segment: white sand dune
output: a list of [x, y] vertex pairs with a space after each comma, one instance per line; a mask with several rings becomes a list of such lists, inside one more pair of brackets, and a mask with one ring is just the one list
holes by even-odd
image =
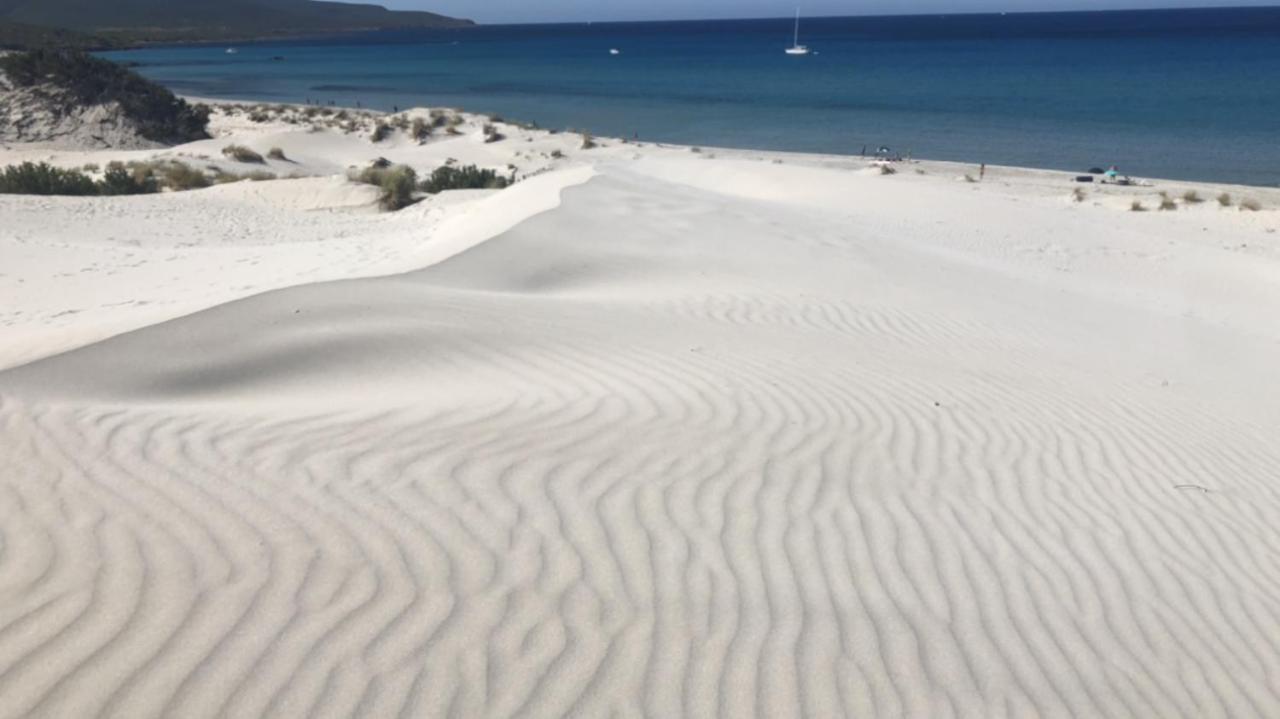
[[[1272, 212], [1239, 213], [1205, 205], [1170, 213], [1125, 213], [1101, 203], [1072, 204], [1040, 174], [1010, 172], [977, 188], [931, 173], [881, 177], [815, 162], [780, 164], [652, 149], [607, 152], [589, 166], [541, 176], [425, 224], [426, 206], [395, 215], [308, 214], [245, 200], [303, 235], [366, 223], [360, 247], [397, 242], [417, 222], [422, 247], [350, 275], [300, 249], [273, 258], [283, 266], [264, 295], [213, 288], [207, 310], [149, 325], [0, 373], [0, 717], [497, 716], [1267, 717], [1280, 713], [1280, 383], [1272, 381], [1280, 354], [1280, 259]], [[395, 270], [426, 269], [382, 278], [313, 281]], [[10, 338], [39, 338], [34, 324], [10, 327]]]

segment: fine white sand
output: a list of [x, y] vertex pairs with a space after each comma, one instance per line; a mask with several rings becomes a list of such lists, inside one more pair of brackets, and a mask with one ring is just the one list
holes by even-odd
[[[1076, 203], [1064, 174], [990, 167], [982, 183], [962, 180], [976, 168], [915, 162], [883, 176], [865, 160], [621, 144], [581, 150], [581, 138], [503, 127], [507, 140], [485, 145], [474, 117], [461, 137], [371, 144], [363, 135], [221, 121], [218, 140], [143, 156], [215, 156], [228, 141], [285, 149], [300, 178], [135, 198], [0, 198], [0, 589], [0, 717], [508, 716], [1261, 717], [1280, 715], [1280, 234], [1280, 191], [1162, 182], [1153, 188], [1096, 188]], [[533, 176], [505, 191], [448, 193], [395, 214], [376, 213], [372, 191], [342, 176], [379, 155], [428, 171], [451, 158]], [[122, 155], [9, 148], [0, 163], [39, 158], [73, 167]], [[1158, 213], [1157, 189], [1177, 197], [1192, 188], [1209, 201]], [[1218, 207], [1222, 191], [1261, 202], [1260, 213]], [[1135, 196], [1153, 211], [1127, 211]]]

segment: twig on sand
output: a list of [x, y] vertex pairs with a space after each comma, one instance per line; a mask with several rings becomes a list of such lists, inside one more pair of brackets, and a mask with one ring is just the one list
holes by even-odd
[[1178, 485], [1174, 485], [1174, 489], [1181, 490], [1190, 489], [1199, 491], [1206, 494], [1210, 493], [1209, 488], [1194, 484], [1182, 484]]

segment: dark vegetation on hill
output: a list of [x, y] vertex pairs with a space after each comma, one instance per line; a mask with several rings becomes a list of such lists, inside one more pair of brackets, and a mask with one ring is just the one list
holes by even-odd
[[0, 49], [17, 50], [24, 50], [40, 48], [53, 48], [95, 50], [119, 49], [127, 45], [117, 40], [62, 29], [8, 22], [0, 19]]
[[[446, 28], [470, 26], [472, 22], [420, 11], [392, 11], [380, 6], [310, 0], [109, 0], [0, 0], [0, 24], [62, 28], [92, 35], [106, 43], [133, 44], [137, 43], [235, 40], [395, 28]], [[23, 47], [40, 46], [29, 39], [12, 45]], [[100, 47], [90, 44], [56, 44], [61, 47]]]
[[210, 111], [204, 106], [192, 106], [163, 87], [144, 78], [120, 65], [74, 50], [35, 50], [0, 56], [0, 71], [15, 88], [46, 88], [59, 102], [74, 103], [82, 106], [118, 104], [122, 113], [134, 126], [138, 135], [151, 141], [168, 144], [178, 144], [208, 138], [206, 129]]

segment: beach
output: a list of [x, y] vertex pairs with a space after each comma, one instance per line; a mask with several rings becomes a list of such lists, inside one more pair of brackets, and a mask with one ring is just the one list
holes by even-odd
[[[163, 158], [280, 178], [133, 197], [0, 197], [0, 717], [427, 716], [882, 716], [1273, 716], [1280, 711], [1280, 446], [1280, 322], [1280, 189], [1152, 179], [1141, 187], [1077, 183], [1063, 171], [668, 145], [555, 133], [473, 115], [422, 144], [400, 131], [373, 143], [365, 126], [391, 116], [355, 114], [357, 130], [310, 122], [292, 105], [263, 121], [223, 108], [212, 118], [213, 139], [167, 149], [69, 150], [13, 144], [0, 148], [0, 166], [35, 160], [70, 168]], [[348, 178], [380, 157], [419, 170], [474, 164], [518, 179], [509, 189], [444, 192], [394, 213], [379, 211], [377, 189]], [[245, 167], [221, 153], [230, 143], [285, 157]]]

